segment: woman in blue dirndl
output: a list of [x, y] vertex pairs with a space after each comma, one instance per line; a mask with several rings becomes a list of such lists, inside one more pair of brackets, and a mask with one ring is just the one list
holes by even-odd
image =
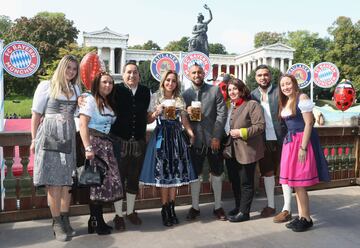
[[[180, 95], [180, 84], [177, 72], [170, 70], [165, 72], [160, 83], [159, 91], [152, 96], [148, 118], [149, 123], [156, 121], [156, 127], [151, 137], [148, 145], [142, 170], [140, 177], [141, 184], [159, 187], [161, 192], [161, 196], [162, 208], [161, 213], [164, 226], [169, 226], [179, 223], [174, 210], [176, 194], [176, 188], [197, 180], [197, 176], [190, 159], [189, 142], [193, 144], [194, 138], [194, 134], [190, 126], [185, 109], [185, 103], [183, 99]], [[186, 136], [182, 130], [182, 124], [188, 136], [190, 140], [187, 140]]]

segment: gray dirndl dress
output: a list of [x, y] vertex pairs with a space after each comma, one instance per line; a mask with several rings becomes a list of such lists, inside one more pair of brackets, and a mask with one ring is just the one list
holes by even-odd
[[[33, 181], [35, 186], [43, 186], [47, 185], [54, 186], [71, 186], [73, 183], [72, 174], [76, 164], [76, 146], [75, 133], [76, 129], [74, 119], [74, 115], [77, 105], [77, 101], [67, 100], [62, 100], [50, 98], [47, 103], [47, 105], [44, 118], [37, 131], [35, 141], [35, 150], [34, 173]], [[44, 150], [43, 147], [45, 135], [46, 136], [54, 137], [58, 139], [70, 140], [71, 148], [71, 153], [65, 153], [54, 151]]]

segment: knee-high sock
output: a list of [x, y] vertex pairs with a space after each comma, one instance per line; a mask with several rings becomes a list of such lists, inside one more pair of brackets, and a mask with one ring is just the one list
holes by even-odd
[[287, 211], [291, 212], [291, 207], [292, 193], [292, 189], [289, 185], [285, 184], [282, 184], [282, 188], [284, 201], [284, 205], [282, 211], [288, 210]]
[[116, 215], [120, 216], [118, 217], [123, 217], [123, 200], [119, 200], [119, 201], [114, 202], [115, 211]]
[[264, 181], [266, 194], [268, 202], [268, 207], [275, 208], [274, 197], [275, 179], [274, 175], [269, 177], [264, 177]]
[[199, 210], [199, 199], [200, 193], [201, 181], [199, 180], [194, 182], [193, 182], [190, 184], [191, 188], [192, 203], [192, 207], [197, 210]]
[[127, 215], [128, 215], [134, 212], [134, 208], [136, 195], [134, 194], [126, 193], [127, 210]]
[[222, 181], [223, 177], [221, 176], [213, 176], [212, 174], [211, 178], [211, 182], [214, 194], [214, 209], [218, 209], [222, 207], [221, 199], [222, 187]]

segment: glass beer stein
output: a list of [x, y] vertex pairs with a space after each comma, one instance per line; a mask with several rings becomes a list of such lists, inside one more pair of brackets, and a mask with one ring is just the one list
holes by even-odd
[[192, 101], [191, 104], [192, 109], [191, 107], [191, 109], [190, 120], [193, 121], [201, 121], [201, 102], [199, 101]]
[[166, 100], [163, 102], [164, 106], [164, 115], [165, 119], [170, 120], [175, 120], [176, 118], [176, 111], [175, 100]]

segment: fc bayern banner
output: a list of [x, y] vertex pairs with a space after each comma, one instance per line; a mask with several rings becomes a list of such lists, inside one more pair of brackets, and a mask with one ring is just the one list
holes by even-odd
[[4, 69], [11, 75], [15, 77], [22, 78], [28, 77], [32, 75], [36, 72], [40, 65], [40, 56], [36, 48], [30, 44], [26, 42], [22, 41], [14, 41], [5, 46], [1, 55], [1, 59]]
[[204, 71], [205, 75], [205, 79], [210, 73], [212, 68], [210, 60], [208, 56], [203, 53], [195, 51], [187, 54], [186, 55], [182, 60], [182, 69], [183, 73], [187, 79], [191, 80], [191, 78], [189, 76], [190, 68], [195, 64], [196, 64], [202, 67]]

